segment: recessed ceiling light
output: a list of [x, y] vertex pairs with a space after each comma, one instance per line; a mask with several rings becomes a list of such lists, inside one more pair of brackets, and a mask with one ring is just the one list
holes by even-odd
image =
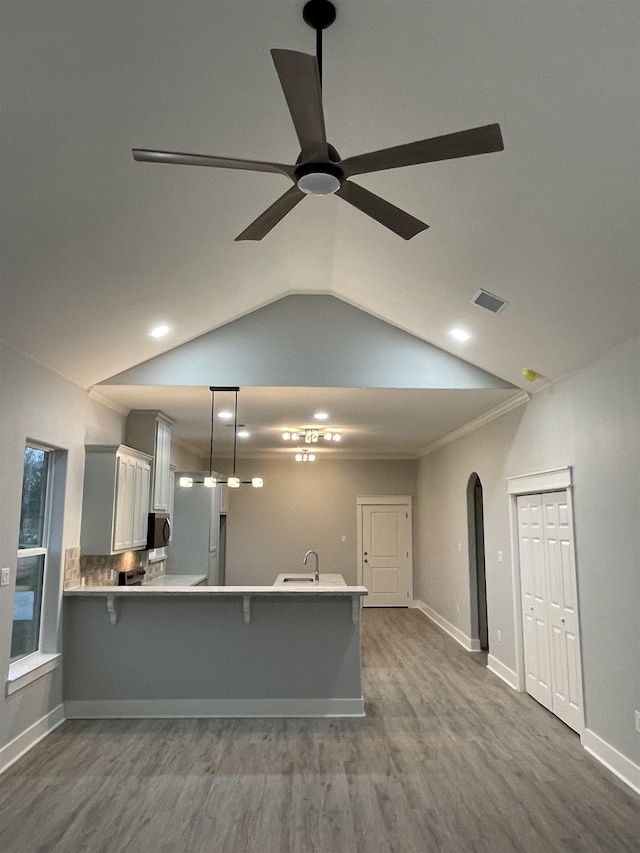
[[464, 342], [470, 339], [471, 335], [467, 332], [459, 328], [455, 328], [450, 331], [451, 336], [460, 341]]
[[314, 413], [314, 418], [317, 420], [327, 420], [329, 417], [328, 413], [321, 411]]
[[233, 418], [233, 413], [230, 411], [225, 410], [218, 413], [218, 417], [221, 419], [225, 420], [229, 420]]
[[240, 438], [245, 439], [249, 437], [250, 436], [250, 432], [246, 429], [242, 429], [238, 430], [237, 435]]
[[149, 334], [155, 338], [160, 338], [165, 336], [169, 331], [169, 326], [165, 324], [161, 324], [151, 330]]

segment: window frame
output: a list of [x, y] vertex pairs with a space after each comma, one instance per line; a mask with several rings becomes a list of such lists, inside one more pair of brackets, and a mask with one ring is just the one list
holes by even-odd
[[[23, 452], [23, 479], [24, 477], [24, 459], [28, 447], [46, 453], [46, 480], [41, 545], [36, 547], [22, 548], [18, 547], [16, 554], [16, 580], [20, 560], [43, 555], [42, 582], [37, 643], [36, 650], [10, 660], [6, 688], [6, 696], [56, 668], [60, 664], [61, 654], [57, 651], [45, 651], [46, 639], [51, 632], [49, 624], [51, 618], [47, 604], [50, 599], [50, 588], [54, 581], [50, 564], [50, 546], [54, 496], [56, 485], [57, 450], [52, 446], [26, 439]], [[22, 503], [23, 497], [22, 492], [20, 506], [22, 513]], [[14, 601], [16, 584], [14, 580]]]

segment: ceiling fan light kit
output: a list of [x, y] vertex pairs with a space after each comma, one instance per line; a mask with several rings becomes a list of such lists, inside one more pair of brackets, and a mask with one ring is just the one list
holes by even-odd
[[336, 20], [336, 9], [331, 0], [310, 0], [304, 5], [303, 16], [306, 23], [316, 31], [316, 56], [291, 50], [272, 49], [271, 54], [301, 148], [295, 165], [216, 156], [138, 149], [132, 149], [135, 161], [203, 166], [285, 174], [294, 184], [237, 237], [236, 241], [261, 240], [307, 195], [335, 195], [406, 240], [427, 229], [428, 225], [349, 179], [354, 176], [412, 165], [500, 151], [504, 148], [501, 131], [497, 123], [341, 159], [334, 147], [327, 142], [322, 99], [322, 32]]

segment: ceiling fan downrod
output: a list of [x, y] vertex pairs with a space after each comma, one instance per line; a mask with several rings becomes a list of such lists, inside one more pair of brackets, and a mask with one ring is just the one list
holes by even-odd
[[322, 31], [332, 25], [336, 18], [336, 10], [334, 4], [329, 0], [308, 0], [303, 9], [303, 19], [310, 27], [316, 30], [316, 55], [321, 85], [322, 85], [322, 73], [323, 69], [322, 54]]

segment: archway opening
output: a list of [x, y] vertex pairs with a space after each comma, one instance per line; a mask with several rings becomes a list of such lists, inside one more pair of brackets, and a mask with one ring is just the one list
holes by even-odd
[[467, 489], [468, 528], [469, 546], [469, 575], [471, 626], [471, 638], [479, 641], [480, 649], [486, 652], [489, 648], [488, 633], [486, 581], [484, 530], [483, 493], [482, 486], [479, 476], [474, 472], [469, 478]]

